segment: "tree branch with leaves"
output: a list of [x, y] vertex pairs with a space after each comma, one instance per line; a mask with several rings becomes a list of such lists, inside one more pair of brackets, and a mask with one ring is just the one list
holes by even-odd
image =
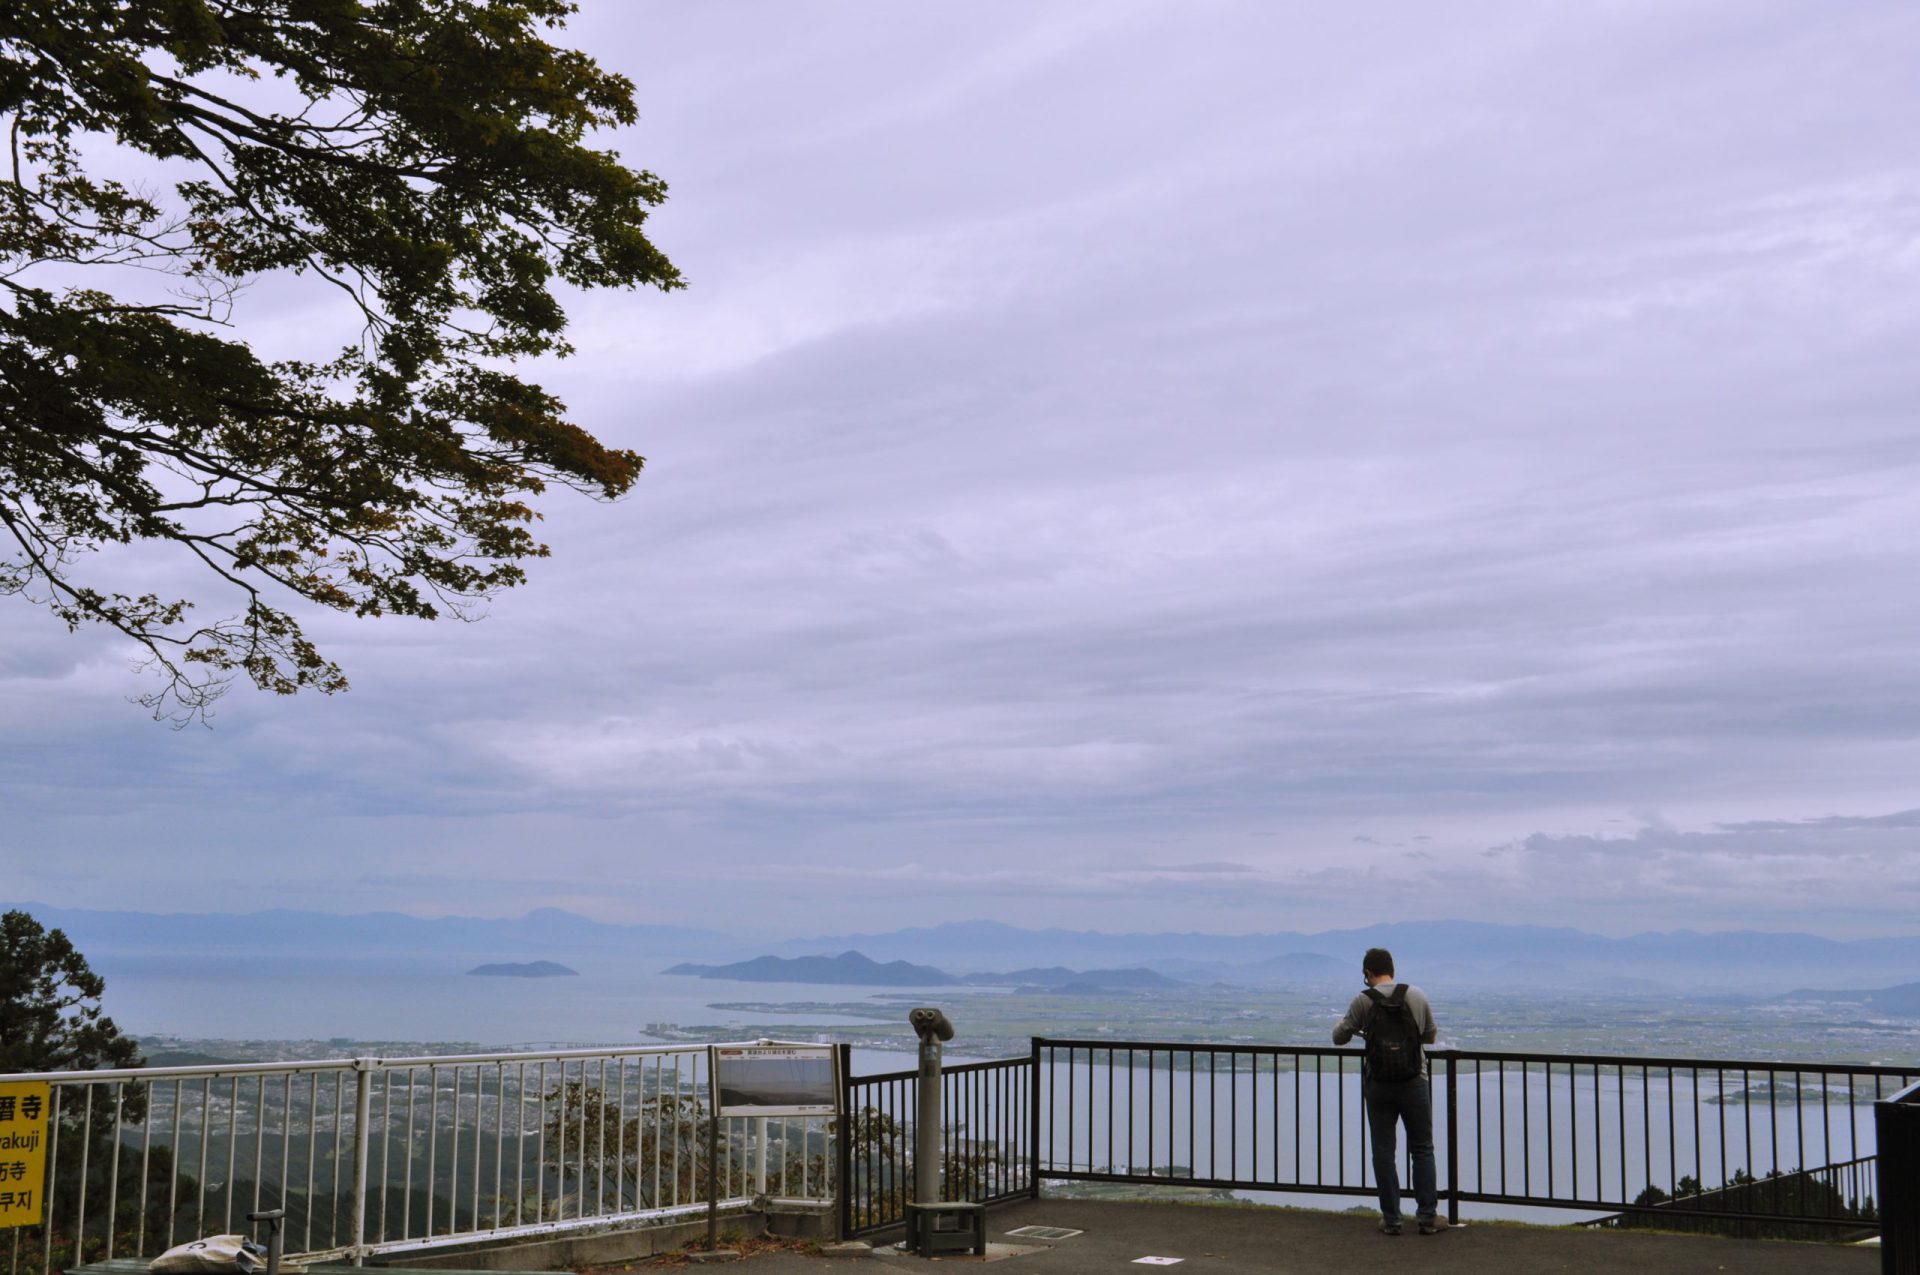
[[[161, 683], [140, 702], [176, 722], [197, 719], [238, 675], [274, 693], [344, 690], [346, 674], [307, 638], [294, 611], [304, 603], [360, 616], [455, 617], [525, 578], [525, 563], [550, 551], [534, 534], [535, 498], [556, 484], [608, 501], [631, 489], [643, 462], [569, 420], [561, 400], [511, 370], [516, 359], [571, 353], [558, 288], [682, 287], [681, 275], [642, 231], [665, 183], [586, 143], [590, 132], [636, 121], [632, 82], [548, 41], [575, 7], [560, 0], [19, 0], [0, 8], [0, 122], [7, 144], [0, 190], [0, 591], [42, 604], [71, 629], [101, 624], [135, 642]], [[235, 327], [247, 286], [292, 275], [323, 280], [348, 301], [349, 329], [308, 359], [263, 359]], [[90, 573], [105, 546], [158, 545], [174, 550], [206, 588], [186, 597], [112, 589]], [[106, 150], [159, 163], [172, 180], [151, 189], [99, 172]]]

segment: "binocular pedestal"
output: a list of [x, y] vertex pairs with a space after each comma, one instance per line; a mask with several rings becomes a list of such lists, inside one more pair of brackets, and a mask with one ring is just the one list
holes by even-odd
[[906, 1205], [907, 1248], [923, 1257], [947, 1253], [986, 1254], [985, 1209], [982, 1204], [942, 1201], [942, 1056], [944, 1043], [954, 1037], [953, 1025], [938, 1008], [915, 1008], [908, 1017], [919, 1038], [917, 1092], [914, 1145], [914, 1200]]

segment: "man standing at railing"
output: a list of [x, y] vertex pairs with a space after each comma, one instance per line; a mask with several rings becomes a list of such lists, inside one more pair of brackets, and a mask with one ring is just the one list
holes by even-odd
[[1438, 1036], [1429, 1001], [1417, 987], [1396, 983], [1393, 956], [1384, 948], [1371, 948], [1363, 958], [1364, 991], [1356, 997], [1331, 1035], [1335, 1045], [1345, 1045], [1357, 1034], [1367, 1039], [1367, 1054], [1363, 1069], [1363, 1087], [1382, 1216], [1381, 1233], [1397, 1237], [1402, 1227], [1396, 1148], [1396, 1123], [1404, 1123], [1411, 1157], [1418, 1227], [1421, 1235], [1434, 1234], [1446, 1225], [1439, 1217], [1431, 1106], [1423, 1044], [1432, 1044]]

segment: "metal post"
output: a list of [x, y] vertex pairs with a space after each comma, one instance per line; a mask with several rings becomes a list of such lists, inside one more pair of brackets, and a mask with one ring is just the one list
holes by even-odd
[[841, 1093], [840, 1112], [836, 1116], [835, 1190], [838, 1197], [839, 1240], [850, 1239], [852, 1230], [852, 1140], [856, 1123], [852, 1095], [853, 1086], [851, 1045], [843, 1043], [837, 1046]]
[[357, 1267], [364, 1264], [367, 1212], [370, 1108], [372, 1078], [379, 1061], [369, 1057], [354, 1059], [356, 1086], [354, 1131], [355, 1149], [351, 1194], [352, 1220], [351, 1235], [352, 1249], [351, 1264]]
[[122, 1122], [125, 1082], [116, 1082], [114, 1099], [112, 1160], [109, 1167], [106, 1244], [103, 1260], [111, 1260], [113, 1252], [115, 1221], [117, 1217], [117, 1187], [119, 1176], [118, 1168], [122, 1141]]
[[1458, 1124], [1459, 1113], [1457, 1075], [1458, 1058], [1450, 1052], [1446, 1058], [1447, 1071], [1446, 1094], [1447, 1114], [1448, 1220], [1450, 1225], [1459, 1225], [1460, 1170]]
[[284, 1243], [283, 1230], [286, 1210], [282, 1207], [270, 1210], [248, 1212], [247, 1217], [250, 1222], [266, 1222], [269, 1230], [268, 1253], [265, 1275], [279, 1275]]
[[921, 1035], [919, 1046], [915, 1138], [915, 1200], [923, 1204], [940, 1202], [941, 1197], [942, 1119], [942, 1045], [937, 1035], [929, 1031]]
[[[94, 1085], [88, 1083], [85, 1088], [84, 1112], [81, 1128], [81, 1154], [78, 1203], [76, 1213], [74, 1258], [76, 1265], [85, 1263], [87, 1186]], [[57, 1117], [51, 1124], [55, 1137], [60, 1126]], [[109, 1215], [107, 1230], [111, 1235], [112, 1219]]]
[[[1029, 1197], [1038, 1200], [1041, 1194], [1040, 1166], [1041, 1162], [1041, 1065], [1042, 1049], [1041, 1038], [1031, 1038], [1031, 1054], [1029, 1108], [1029, 1156], [1028, 1161]], [[1129, 1101], [1131, 1102], [1132, 1086], [1130, 1067], [1129, 1072]]]
[[707, 1252], [717, 1251], [719, 1125], [717, 1106], [710, 1108], [708, 1126], [708, 1154], [707, 1191], [708, 1197], [707, 1224]]
[[956, 1034], [952, 1024], [938, 1008], [926, 1007], [912, 1009], [908, 1018], [919, 1039], [914, 1145], [914, 1198], [908, 1208], [908, 1241], [914, 1249], [924, 1255], [932, 1253], [934, 1214], [925, 1210], [942, 1202], [941, 1186], [943, 1150], [942, 1098], [942, 1045]]
[[767, 1183], [767, 1141], [769, 1125], [768, 1117], [756, 1117], [755, 1132], [756, 1141], [755, 1162], [755, 1193], [770, 1197], [774, 1194], [769, 1189]]
[[1881, 1229], [1881, 1268], [1883, 1275], [1920, 1275], [1920, 1085], [1914, 1085], [1874, 1103], [1877, 1187]]

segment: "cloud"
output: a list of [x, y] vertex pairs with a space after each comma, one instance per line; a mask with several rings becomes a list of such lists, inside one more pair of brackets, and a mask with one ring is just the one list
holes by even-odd
[[[91, 865], [93, 902], [277, 901], [298, 890], [331, 906], [507, 909], [587, 895], [609, 920], [681, 909], [720, 876], [755, 883], [767, 905], [858, 913], [933, 887], [950, 912], [1082, 907], [1095, 922], [1178, 926], [1375, 920], [1385, 898], [1407, 914], [1547, 913], [1611, 929], [1691, 916], [1786, 925], [1803, 901], [1832, 932], [1886, 928], [1908, 885], [1898, 824], [1826, 825], [1819, 811], [1908, 811], [1920, 750], [1920, 667], [1911, 659], [1920, 450], [1909, 424], [1920, 321], [1920, 187], [1892, 120], [1912, 114], [1920, 34], [1894, 5], [1741, 8], [1746, 40], [1726, 42], [1722, 7], [1597, 6], [1548, 19], [1529, 4], [1495, 5], [1473, 25], [1411, 12], [1390, 29], [1345, 11], [1264, 5], [920, 7], [647, 10], [595, 3], [576, 30], [639, 83], [644, 122], [618, 146], [674, 183], [652, 231], [695, 281], [685, 295], [581, 297], [574, 313], [580, 356], [543, 372], [583, 424], [650, 459], [637, 493], [614, 506], [551, 500], [542, 532], [556, 554], [471, 626], [319, 617], [313, 629], [356, 687], [332, 702], [229, 696], [212, 731], [156, 732], [123, 698], [142, 689], [119, 645], [0, 603], [0, 864], [15, 878], [54, 858]], [[276, 352], [325, 316], [293, 293], [256, 299]], [[175, 568], [132, 553], [113, 564], [124, 579], [176, 584]], [[1808, 68], [1845, 68], [1832, 93], [1803, 93]]]
[[1596, 915], [1630, 916], [1648, 928], [1679, 925], [1740, 926], [1908, 933], [1914, 897], [1920, 894], [1920, 821], [1909, 811], [1883, 816], [1836, 816], [1813, 819], [1754, 821], [1693, 831], [1650, 825], [1629, 836], [1532, 835], [1497, 849], [1476, 879], [1482, 887], [1518, 894], [1532, 890], [1579, 898]]

